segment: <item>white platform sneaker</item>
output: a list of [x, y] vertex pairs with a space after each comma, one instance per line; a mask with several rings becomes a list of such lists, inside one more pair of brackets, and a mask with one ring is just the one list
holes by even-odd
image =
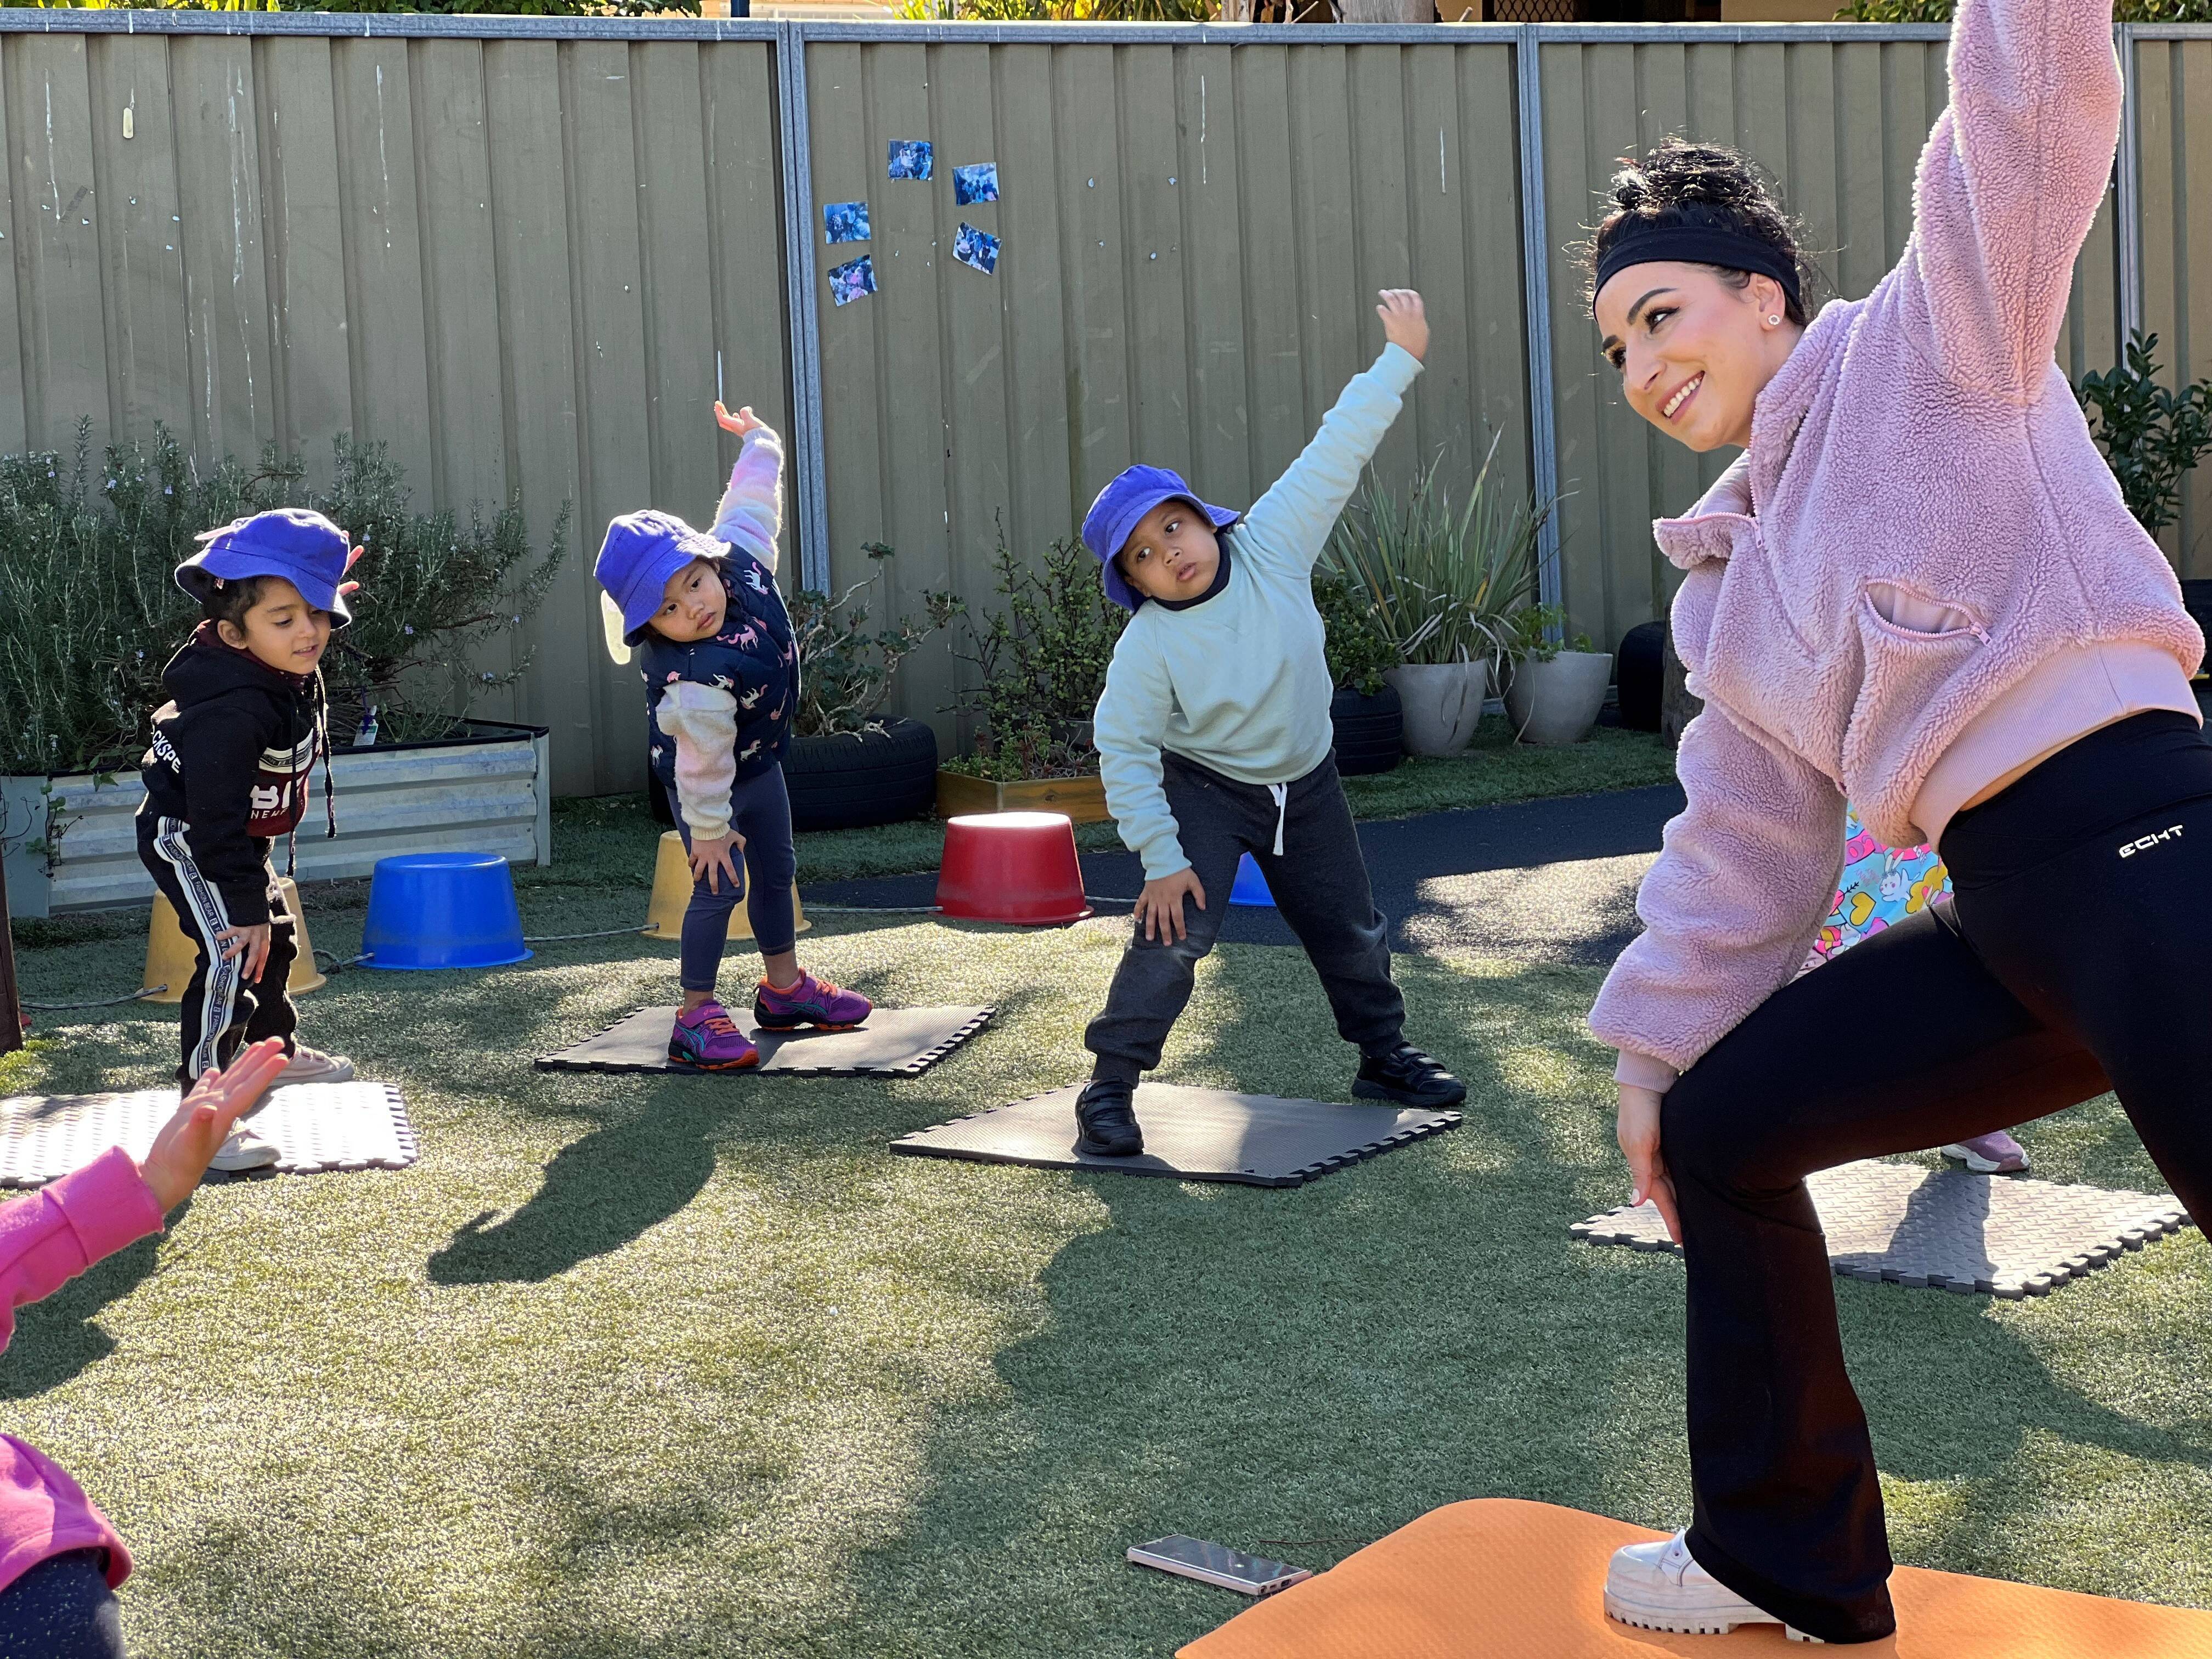
[[274, 1088], [311, 1084], [336, 1084], [352, 1081], [355, 1075], [352, 1061], [345, 1057], [328, 1054], [302, 1044], [295, 1046], [295, 1052], [270, 1086]]
[[1604, 1592], [1605, 1612], [1612, 1620], [1664, 1633], [1725, 1634], [1745, 1624], [1782, 1624], [1788, 1639], [1819, 1644], [1819, 1639], [1805, 1635], [1729, 1589], [1698, 1565], [1686, 1546], [1684, 1532], [1679, 1531], [1669, 1540], [1622, 1547], [1611, 1558]]
[[277, 1161], [280, 1149], [272, 1142], [259, 1135], [248, 1122], [240, 1121], [210, 1162], [210, 1169], [223, 1172], [236, 1172], [265, 1167]]

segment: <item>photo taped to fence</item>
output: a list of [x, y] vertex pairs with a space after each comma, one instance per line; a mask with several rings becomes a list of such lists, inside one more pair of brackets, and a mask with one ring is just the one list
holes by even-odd
[[997, 202], [1000, 198], [998, 168], [994, 161], [954, 167], [956, 205], [965, 206], [979, 203]]
[[871, 256], [863, 257], [835, 268], [829, 274], [833, 303], [840, 307], [877, 291], [877, 284]]
[[872, 240], [868, 205], [864, 200], [827, 204], [823, 209], [826, 240], [832, 245], [847, 242]]
[[933, 145], [930, 141], [914, 139], [893, 139], [889, 142], [888, 177], [892, 179], [928, 180], [933, 176]]

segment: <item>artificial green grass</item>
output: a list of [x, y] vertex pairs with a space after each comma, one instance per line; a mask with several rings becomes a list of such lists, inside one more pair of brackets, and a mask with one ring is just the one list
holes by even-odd
[[[530, 965], [478, 975], [343, 975], [302, 1004], [304, 1032], [405, 1090], [425, 1155], [410, 1171], [210, 1184], [173, 1224], [25, 1313], [0, 1373], [9, 1427], [70, 1468], [130, 1539], [140, 1568], [124, 1594], [126, 1636], [143, 1658], [736, 1655], [815, 1659], [1155, 1659], [1236, 1613], [1238, 1597], [1125, 1565], [1128, 1542], [1181, 1530], [1322, 1566], [1442, 1502], [1491, 1493], [1549, 1499], [1668, 1528], [1685, 1519], [1680, 1263], [1572, 1243], [1567, 1224], [1626, 1197], [1603, 1054], [1581, 1027], [1596, 973], [1401, 956], [1411, 1030], [1470, 1082], [1463, 1127], [1297, 1190], [1273, 1192], [890, 1158], [884, 1143], [910, 1129], [1072, 1080], [1127, 923], [1104, 919], [1039, 933], [939, 923], [818, 927], [801, 942], [808, 963], [885, 1002], [993, 1001], [995, 1024], [923, 1078], [896, 1082], [533, 1074], [528, 1059], [675, 992], [674, 949], [631, 938], [549, 947]], [[2041, 1301], [2014, 1304], [1844, 1282], [1836, 1287], [1855, 1376], [1870, 1411], [1901, 1559], [2108, 1594], [2212, 1606], [2212, 1251], [2191, 1232]], [[1351, 1073], [1309, 967], [1294, 951], [1229, 945], [1212, 956], [1164, 1067], [1166, 1078], [1340, 1100]], [[139, 1008], [86, 1014], [7, 1073], [14, 1088], [146, 1086], [170, 1063], [173, 1013]], [[2107, 1101], [2023, 1132], [2045, 1175], [2143, 1188], [2158, 1177]], [[135, 948], [94, 939], [22, 954], [27, 994], [83, 996], [136, 969]], [[627, 888], [525, 895], [536, 922], [617, 927], [637, 905]], [[359, 922], [338, 916], [318, 928], [346, 951]]]

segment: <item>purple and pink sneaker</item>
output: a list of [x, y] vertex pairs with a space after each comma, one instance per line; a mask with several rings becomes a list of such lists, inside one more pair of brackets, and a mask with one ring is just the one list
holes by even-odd
[[763, 1030], [789, 1030], [808, 1024], [826, 1030], [850, 1030], [861, 1024], [873, 1010], [870, 1000], [806, 973], [792, 987], [780, 991], [763, 979], [759, 982], [755, 1006], [756, 1020]]
[[671, 1034], [667, 1054], [672, 1061], [691, 1069], [713, 1071], [747, 1068], [757, 1064], [758, 1048], [718, 1001], [710, 1000], [687, 1012], [678, 1012]]

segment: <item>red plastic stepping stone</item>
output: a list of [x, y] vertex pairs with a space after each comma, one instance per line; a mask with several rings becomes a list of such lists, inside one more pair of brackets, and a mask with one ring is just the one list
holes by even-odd
[[1035, 926], [1066, 924], [1089, 916], [1071, 820], [1061, 813], [1016, 811], [952, 817], [948, 821], [936, 902], [945, 916]]

